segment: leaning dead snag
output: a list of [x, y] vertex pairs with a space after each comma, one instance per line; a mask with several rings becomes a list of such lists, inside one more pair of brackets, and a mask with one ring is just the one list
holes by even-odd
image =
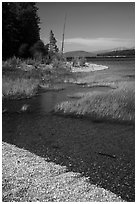
[[113, 155], [105, 153], [99, 152], [94, 152], [103, 156], [111, 157], [112, 158], [116, 158], [116, 155]]
[[63, 30], [62, 43], [62, 53], [63, 55], [64, 45], [64, 36], [65, 32], [66, 20], [67, 15], [65, 15], [65, 20]]

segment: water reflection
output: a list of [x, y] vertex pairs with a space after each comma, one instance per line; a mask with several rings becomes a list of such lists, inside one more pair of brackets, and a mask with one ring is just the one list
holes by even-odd
[[67, 97], [65, 93], [63, 93], [63, 90], [61, 93], [57, 92], [49, 92], [42, 94], [41, 95], [39, 100], [41, 101], [41, 108], [43, 112], [51, 112], [49, 111], [53, 110], [54, 106], [58, 103], [64, 101], [62, 100], [67, 100]]

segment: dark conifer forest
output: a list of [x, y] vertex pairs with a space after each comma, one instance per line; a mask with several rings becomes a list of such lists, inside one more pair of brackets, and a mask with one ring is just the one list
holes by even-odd
[[45, 54], [44, 44], [40, 39], [40, 29], [39, 24], [40, 26], [40, 20], [37, 13], [38, 8], [36, 7], [36, 3], [30, 2], [3, 2], [2, 5], [2, 41], [3, 59], [6, 59], [13, 56], [24, 58], [36, 56], [36, 51], [41, 51], [41, 53]]

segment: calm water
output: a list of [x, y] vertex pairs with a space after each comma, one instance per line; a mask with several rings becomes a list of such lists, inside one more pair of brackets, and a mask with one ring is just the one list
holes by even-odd
[[109, 69], [104, 72], [110, 74], [118, 75], [122, 76], [135, 75], [135, 60], [131, 59], [125, 59], [127, 60], [122, 59], [124, 60], [104, 60], [106, 61], [102, 60], [92, 60], [92, 63], [99, 64], [101, 64], [109, 67]]
[[[85, 89], [77, 85], [65, 85], [66, 89], [59, 92], [52, 92], [42, 93], [32, 99], [6, 102], [2, 106], [8, 109], [8, 113], [3, 114], [3, 141], [16, 145], [19, 147], [24, 148], [40, 156], [48, 158], [52, 161], [61, 165], [66, 165], [68, 169], [76, 172], [80, 172], [86, 176], [90, 176], [90, 183], [97, 184], [119, 195], [124, 199], [130, 201], [134, 201], [135, 197], [134, 186], [134, 173], [135, 141], [134, 125], [105, 123], [98, 123], [87, 120], [65, 117], [61, 117], [54, 115], [50, 112], [55, 104], [61, 101], [68, 99], [68, 95], [84, 90], [89, 91], [87, 88]], [[101, 62], [95, 62], [93, 63], [103, 64], [109, 66], [109, 70], [101, 71], [104, 74], [120, 74], [124, 76], [128, 75], [131, 80], [135, 80], [132, 76], [134, 75], [134, 61], [106, 61]], [[30, 112], [22, 113], [18, 113], [23, 104], [30, 104]], [[110, 90], [103, 87], [95, 90], [97, 91], [106, 91]], [[90, 89], [92, 91], [96, 89]]]
[[60, 91], [48, 91], [40, 94], [32, 99], [26, 99], [15, 101], [5, 101], [3, 104], [3, 109], [6, 108], [10, 114], [11, 113], [19, 112], [24, 104], [30, 105], [29, 106], [29, 110], [34, 113], [39, 114], [46, 114], [52, 111], [55, 105], [65, 100], [75, 100], [69, 97], [75, 93], [80, 92], [88, 92], [95, 91], [95, 90], [100, 92], [104, 91], [108, 91], [112, 88], [106, 87], [97, 87], [96, 89], [94, 88], [84, 88], [83, 86], [71, 84], [64, 84], [65, 89]]

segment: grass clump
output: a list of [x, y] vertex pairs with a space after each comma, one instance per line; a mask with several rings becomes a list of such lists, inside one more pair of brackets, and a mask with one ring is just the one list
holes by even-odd
[[81, 99], [73, 101], [71, 101], [63, 102], [55, 107], [55, 112], [69, 115], [82, 116], [90, 117], [91, 119], [95, 120], [104, 121], [102, 120], [115, 121], [126, 121], [132, 123], [134, 123], [135, 117], [135, 93], [134, 82], [121, 82], [121, 83], [117, 89], [106, 92], [99, 93], [95, 92], [88, 93], [84, 95]]
[[17, 78], [13, 80], [13, 79], [7, 77], [3, 77], [2, 89], [2, 93], [4, 98], [11, 98], [9, 99], [21, 98], [30, 97], [36, 94], [37, 89], [39, 82], [37, 79], [32, 79], [34, 78], [28, 79], [23, 78], [21, 79], [22, 78]]

